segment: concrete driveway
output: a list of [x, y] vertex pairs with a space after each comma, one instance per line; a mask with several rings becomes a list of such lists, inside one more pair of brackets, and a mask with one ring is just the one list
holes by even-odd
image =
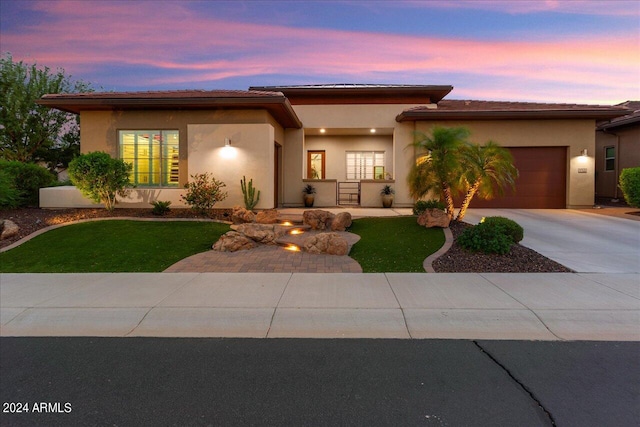
[[477, 224], [483, 216], [503, 216], [518, 222], [524, 229], [524, 238], [521, 244], [578, 272], [591, 273], [640, 273], [640, 221], [636, 221], [575, 210], [549, 209], [534, 210], [512, 209], [470, 209], [465, 218], [465, 222]]

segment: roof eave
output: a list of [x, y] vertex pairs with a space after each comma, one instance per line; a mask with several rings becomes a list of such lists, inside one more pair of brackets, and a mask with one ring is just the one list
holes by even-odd
[[36, 102], [41, 105], [76, 114], [83, 111], [147, 109], [151, 110], [174, 109], [204, 109], [208, 108], [267, 109], [284, 128], [301, 128], [302, 124], [289, 102], [283, 95], [270, 97], [227, 97], [209, 98], [205, 97], [199, 98], [192, 97], [188, 98], [99, 98], [70, 97], [58, 98], [46, 95]]
[[435, 109], [427, 111], [404, 111], [396, 117], [396, 121], [401, 122], [405, 121], [436, 120], [457, 120], [461, 119], [472, 120], [488, 120], [499, 119], [506, 120], [529, 119], [587, 119], [601, 120], [610, 119], [621, 116], [626, 113], [622, 110], [609, 110], [605, 111], [583, 110], [556, 110], [524, 111], [440, 111]]

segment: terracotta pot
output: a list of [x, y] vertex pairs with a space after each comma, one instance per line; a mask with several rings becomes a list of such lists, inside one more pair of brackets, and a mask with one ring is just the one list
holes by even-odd
[[394, 200], [394, 196], [391, 194], [383, 194], [381, 196], [383, 208], [390, 208], [392, 205]]
[[307, 207], [313, 207], [314, 201], [314, 195], [312, 194], [304, 194], [303, 199], [304, 197], [304, 206]]

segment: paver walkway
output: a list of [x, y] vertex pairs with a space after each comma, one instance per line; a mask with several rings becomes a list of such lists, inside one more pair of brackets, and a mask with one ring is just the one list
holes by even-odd
[[236, 252], [221, 252], [210, 250], [184, 259], [169, 267], [165, 272], [299, 272], [322, 273], [362, 273], [362, 268], [357, 262], [348, 256], [341, 256], [317, 254], [311, 254], [304, 252], [290, 252], [278, 246], [264, 246]]

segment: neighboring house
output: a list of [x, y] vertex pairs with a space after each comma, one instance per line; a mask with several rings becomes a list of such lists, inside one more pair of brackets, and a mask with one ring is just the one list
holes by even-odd
[[[395, 206], [411, 206], [413, 202], [405, 180], [416, 155], [412, 147], [416, 132], [429, 133], [434, 126], [468, 126], [473, 142], [484, 143], [491, 139], [512, 150], [520, 175], [515, 192], [489, 202], [476, 201], [475, 206], [538, 208], [562, 208], [594, 205], [594, 158], [581, 155], [595, 153], [595, 121], [608, 120], [628, 113], [623, 107], [585, 105], [443, 100], [453, 86], [405, 85], [340, 85], [254, 87], [247, 91], [183, 91], [65, 94], [45, 95], [38, 103], [81, 115], [81, 152], [103, 151], [133, 164], [135, 188], [129, 198], [121, 201], [120, 207], [148, 207], [153, 200], [171, 200], [174, 206], [181, 206], [180, 195], [190, 176], [200, 172], [209, 172], [226, 183], [229, 197], [216, 207], [242, 206], [241, 179], [245, 175], [262, 192], [258, 209], [302, 205], [302, 187], [311, 182], [317, 189], [315, 206], [357, 205], [365, 207], [381, 207], [380, 191], [385, 184], [395, 188]], [[72, 187], [58, 187], [41, 191], [41, 206], [46, 207], [87, 206], [91, 204]]]
[[640, 101], [628, 101], [616, 106], [628, 108], [630, 113], [598, 124], [596, 135], [596, 150], [595, 154], [596, 166], [596, 198], [618, 199], [623, 197], [618, 185], [620, 174], [623, 168], [640, 167]]

